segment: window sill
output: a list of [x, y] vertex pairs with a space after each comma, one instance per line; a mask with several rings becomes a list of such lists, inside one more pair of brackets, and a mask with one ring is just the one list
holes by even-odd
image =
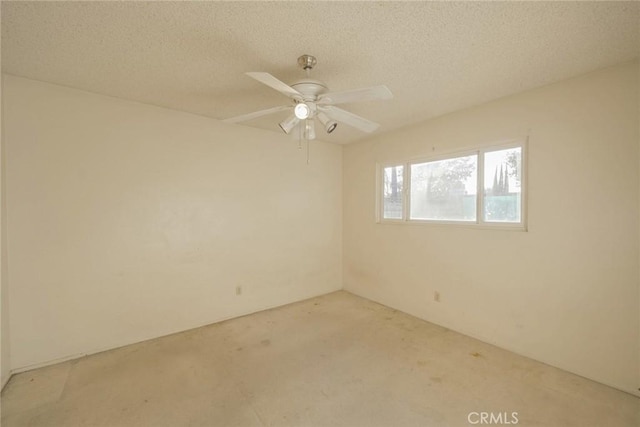
[[448, 221], [426, 220], [404, 220], [398, 219], [396, 220], [390, 219], [377, 220], [377, 224], [382, 225], [398, 225], [421, 226], [444, 228], [462, 228], [487, 230], [514, 231], [527, 232], [528, 230], [526, 225], [521, 223], [480, 223], [472, 221]]

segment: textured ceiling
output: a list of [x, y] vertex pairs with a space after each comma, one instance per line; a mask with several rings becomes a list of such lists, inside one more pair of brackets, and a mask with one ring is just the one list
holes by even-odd
[[[266, 71], [289, 83], [303, 76], [295, 61], [303, 52], [317, 56], [318, 64], [311, 75], [325, 82], [334, 91], [381, 84], [387, 85], [395, 95], [394, 100], [344, 105], [346, 109], [380, 123], [382, 133], [449, 112], [639, 57], [640, 45], [640, 2], [219, 2], [2, 2], [2, 72], [221, 119], [287, 103], [285, 97], [242, 74], [247, 71]], [[367, 135], [341, 125], [332, 135], [319, 134], [323, 140], [340, 143], [353, 142]], [[245, 123], [279, 132], [277, 115]]]

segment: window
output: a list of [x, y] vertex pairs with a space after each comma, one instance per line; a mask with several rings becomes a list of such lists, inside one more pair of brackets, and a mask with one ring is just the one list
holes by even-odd
[[403, 219], [403, 187], [404, 165], [397, 165], [383, 168], [383, 219]]
[[379, 197], [382, 201], [378, 215], [382, 222], [397, 221], [416, 223], [456, 223], [482, 225], [496, 227], [524, 228], [524, 142], [518, 142], [501, 146], [484, 148], [448, 156], [383, 166], [379, 169], [381, 173]]
[[477, 161], [478, 155], [467, 156], [422, 163], [411, 164], [411, 175], [410, 184], [411, 188], [410, 219], [431, 220], [475, 221], [476, 217], [477, 173]]
[[520, 223], [522, 215], [521, 211], [522, 199], [522, 146], [507, 149], [484, 152], [484, 185], [483, 216], [484, 222]]

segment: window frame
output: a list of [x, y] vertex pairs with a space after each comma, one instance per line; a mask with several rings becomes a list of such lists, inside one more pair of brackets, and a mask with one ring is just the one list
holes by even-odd
[[[471, 148], [442, 152], [432, 155], [416, 157], [399, 161], [387, 161], [376, 164], [376, 222], [380, 224], [399, 224], [441, 226], [450, 226], [527, 231], [528, 167], [528, 138], [516, 138], [488, 145], [479, 146]], [[411, 197], [411, 165], [440, 161], [473, 155], [477, 155], [476, 210], [476, 219], [471, 221], [460, 220], [410, 219]], [[521, 148], [521, 172], [520, 222], [484, 221], [484, 202], [485, 198], [484, 173], [485, 153], [504, 150], [511, 148]], [[384, 218], [384, 168], [403, 166], [402, 219]]]

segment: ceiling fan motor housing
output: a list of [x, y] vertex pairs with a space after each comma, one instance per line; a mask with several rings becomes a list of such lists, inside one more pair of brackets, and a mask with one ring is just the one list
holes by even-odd
[[303, 95], [305, 101], [315, 101], [318, 95], [328, 90], [326, 85], [320, 81], [312, 79], [304, 79], [296, 82], [291, 85], [291, 86]]

